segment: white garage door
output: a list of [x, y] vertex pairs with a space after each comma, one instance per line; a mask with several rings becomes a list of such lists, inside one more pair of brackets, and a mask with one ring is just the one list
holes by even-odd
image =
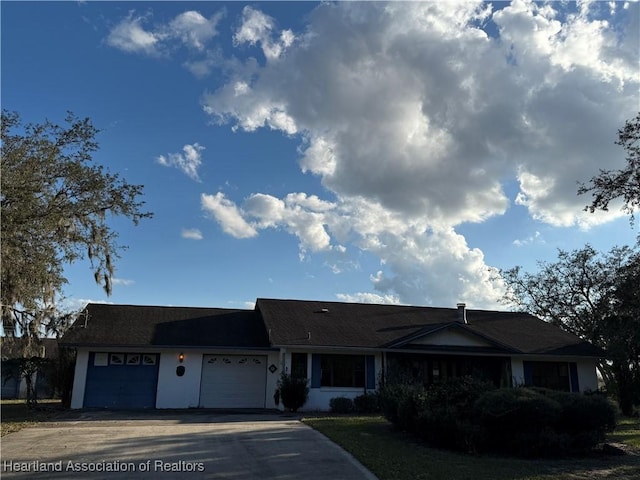
[[267, 362], [267, 356], [235, 355], [203, 355], [203, 364], [200, 397], [200, 406], [206, 408], [265, 408], [265, 397]]

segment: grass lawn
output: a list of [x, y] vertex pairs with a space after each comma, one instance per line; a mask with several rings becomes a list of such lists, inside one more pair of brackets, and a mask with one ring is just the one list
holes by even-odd
[[60, 400], [38, 400], [38, 406], [32, 409], [27, 408], [24, 400], [2, 400], [0, 404], [0, 416], [1, 424], [0, 433], [2, 437], [8, 434], [50, 419], [63, 409]]
[[[594, 453], [591, 457], [560, 459], [528, 460], [513, 458], [483, 455], [470, 455], [429, 448], [410, 435], [392, 430], [391, 426], [384, 418], [371, 416], [353, 417], [333, 417], [303, 418], [304, 422], [316, 429], [347, 450], [381, 480], [402, 479], [429, 480], [504, 480], [508, 479], [529, 480], [583, 480], [595, 478], [602, 479], [632, 480], [640, 478], [640, 455], [606, 456]], [[637, 443], [640, 437], [640, 428], [637, 420], [625, 421], [613, 435], [611, 441]]]
[[639, 450], [640, 450], [640, 419], [636, 418], [625, 418], [620, 420], [616, 429], [609, 437], [609, 442], [623, 443], [631, 446]]

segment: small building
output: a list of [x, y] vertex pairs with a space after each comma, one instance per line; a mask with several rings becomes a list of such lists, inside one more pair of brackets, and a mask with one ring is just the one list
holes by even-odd
[[471, 375], [490, 381], [499, 386], [531, 385], [575, 392], [597, 390], [596, 362], [604, 353], [587, 342], [529, 314], [466, 309], [464, 304], [451, 308], [269, 299], [257, 299], [254, 310], [208, 308], [88, 304], [62, 340], [61, 346], [77, 348], [77, 356], [71, 408], [282, 408], [276, 401], [277, 382], [283, 371], [309, 380], [310, 398], [302, 410], [328, 410], [330, 398], [340, 396], [352, 397], [375, 390], [382, 378], [402, 377], [427, 384], [458, 376]]

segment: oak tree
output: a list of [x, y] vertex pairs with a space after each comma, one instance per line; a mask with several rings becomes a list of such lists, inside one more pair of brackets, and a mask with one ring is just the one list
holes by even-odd
[[64, 275], [64, 266], [85, 257], [89, 259], [95, 281], [102, 286], [107, 294], [111, 293], [115, 262], [123, 246], [117, 242], [118, 234], [108, 225], [111, 217], [126, 217], [137, 225], [141, 219], [151, 217], [140, 198], [144, 186], [130, 183], [96, 163], [92, 157], [99, 147], [96, 138], [99, 131], [88, 118], [79, 118], [69, 112], [62, 126], [47, 120], [41, 123], [23, 125], [19, 113], [3, 110], [1, 122], [1, 161], [2, 189], [0, 197], [2, 219], [1, 226], [1, 308], [2, 324], [7, 337], [24, 337], [28, 344], [47, 333], [56, 333], [70, 318], [58, 314], [56, 303], [67, 280]]
[[508, 288], [503, 302], [544, 319], [602, 348], [608, 355], [599, 362], [598, 368], [608, 391], [615, 393], [621, 407], [625, 413], [630, 413], [633, 404], [640, 402], [640, 291], [640, 252], [629, 247], [617, 247], [605, 254], [601, 254], [588, 244], [584, 248], [568, 252], [560, 249], [557, 262], [538, 262], [538, 273], [528, 273], [517, 267], [500, 272]]
[[592, 193], [593, 202], [584, 209], [591, 212], [598, 210], [608, 210], [609, 202], [621, 198], [623, 202], [623, 211], [629, 215], [633, 224], [634, 218], [634, 211], [640, 207], [640, 113], [633, 119], [626, 122], [623, 128], [618, 131], [618, 139], [615, 143], [623, 147], [626, 153], [627, 165], [621, 170], [607, 170], [601, 169], [599, 175], [592, 177], [588, 185], [580, 184], [578, 194]]

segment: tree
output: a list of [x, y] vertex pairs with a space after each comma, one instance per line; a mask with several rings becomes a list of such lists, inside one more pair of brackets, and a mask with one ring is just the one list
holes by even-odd
[[[621, 407], [626, 414], [630, 412], [629, 398], [634, 398], [633, 392], [640, 377], [640, 314], [638, 284], [640, 277], [640, 253], [628, 247], [616, 247], [603, 256], [592, 247], [588, 245], [581, 249], [568, 252], [559, 250], [557, 262], [538, 262], [538, 273], [523, 272], [520, 266], [501, 272], [508, 289], [502, 301], [552, 323], [602, 348], [607, 352], [608, 358], [599, 363], [598, 368], [609, 392], [615, 392]], [[631, 403], [637, 403], [640, 399], [636, 397]]]
[[580, 184], [578, 191], [579, 195], [591, 192], [593, 199], [591, 204], [584, 208], [592, 213], [596, 210], [607, 210], [610, 202], [619, 198], [623, 199], [623, 211], [630, 215], [632, 224], [634, 220], [634, 210], [640, 207], [640, 113], [632, 120], [628, 120], [623, 128], [618, 131], [618, 139], [615, 143], [623, 147], [626, 152], [627, 166], [621, 170], [605, 170], [601, 169], [599, 175], [591, 178], [589, 185]]
[[50, 363], [49, 359], [36, 356], [31, 357], [15, 358], [4, 361], [2, 367], [2, 375], [4, 383], [13, 377], [19, 381], [24, 377], [26, 385], [26, 404], [33, 407], [37, 402], [37, 391], [34, 384], [37, 380], [39, 373], [44, 372]]
[[138, 199], [143, 189], [143, 185], [132, 185], [93, 162], [92, 155], [99, 147], [95, 137], [99, 132], [87, 118], [81, 120], [69, 112], [62, 127], [47, 120], [39, 124], [22, 125], [19, 113], [3, 110], [1, 122], [1, 159], [2, 191], [0, 195], [2, 217], [1, 230], [2, 241], [1, 246], [1, 315], [5, 335], [12, 337], [22, 336], [26, 340], [23, 355], [27, 357], [40, 336], [47, 333], [60, 333], [72, 316], [59, 314], [56, 304], [66, 280], [63, 270], [65, 265], [83, 258], [89, 258], [95, 281], [111, 294], [114, 262], [122, 248], [117, 242], [117, 234], [107, 223], [112, 216], [128, 217], [136, 226], [141, 219], [151, 217], [151, 213], [142, 210], [144, 203]]
[[612, 362], [613, 374], [616, 380], [616, 391], [621, 410], [626, 414], [631, 414], [634, 405], [640, 405], [640, 254], [636, 254], [618, 271], [618, 275], [614, 282], [611, 298], [601, 300], [600, 309], [603, 313], [602, 321], [596, 329], [596, 333]]

